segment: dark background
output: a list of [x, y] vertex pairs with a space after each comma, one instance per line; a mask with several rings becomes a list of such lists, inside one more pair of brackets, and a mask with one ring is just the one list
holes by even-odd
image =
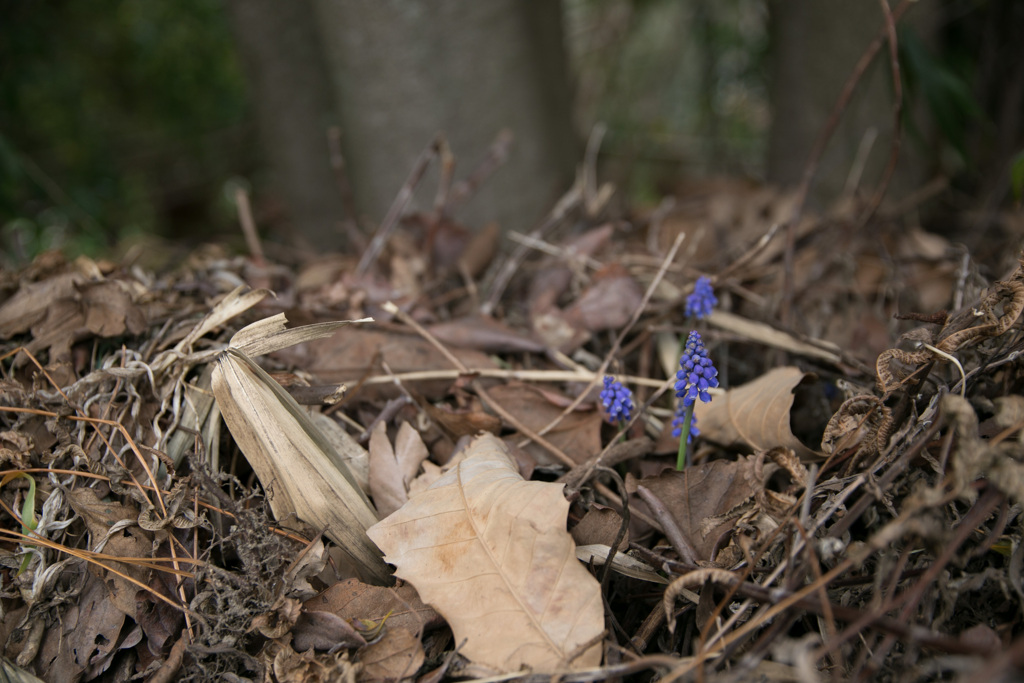
[[[73, 253], [111, 254], [158, 236], [194, 244], [211, 238], [240, 242], [233, 200], [235, 186], [249, 188], [262, 234], [310, 253], [345, 247], [345, 219], [367, 233], [380, 220], [417, 156], [443, 130], [457, 162], [456, 178], [468, 175], [503, 127], [515, 134], [507, 162], [457, 214], [471, 228], [493, 219], [508, 229], [530, 228], [569, 185], [596, 123], [608, 125], [600, 150], [602, 178], [616, 183], [623, 208], [650, 207], [666, 194], [683, 194], [699, 179], [727, 176], [787, 186], [799, 181], [811, 147], [857, 61], [884, 24], [878, 0], [571, 0], [552, 2], [445, 0], [410, 2], [390, 0], [182, 0], [166, 3], [4, 0], [0, 36], [0, 265], [12, 267], [51, 247]], [[888, 197], [896, 201], [935, 178], [949, 178], [947, 189], [930, 203], [924, 218], [934, 230], [963, 230], [981, 240], [994, 213], [1015, 207], [1014, 164], [1024, 146], [1024, 3], [1007, 0], [921, 0], [899, 22], [899, 60], [903, 100], [901, 157]], [[893, 137], [893, 80], [885, 47], [864, 75], [824, 157], [811, 191], [812, 207], [876, 188]], [[347, 199], [330, 164], [328, 132], [339, 133], [352, 195]], [[417, 201], [428, 206], [437, 181], [431, 179]]]

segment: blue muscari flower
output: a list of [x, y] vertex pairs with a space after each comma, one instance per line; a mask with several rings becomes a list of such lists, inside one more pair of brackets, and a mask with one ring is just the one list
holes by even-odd
[[630, 418], [632, 409], [634, 408], [632, 392], [610, 376], [604, 376], [604, 388], [600, 393], [600, 399], [610, 422], [627, 422]]
[[691, 406], [698, 398], [703, 402], [710, 402], [711, 398], [708, 389], [718, 387], [717, 371], [707, 353], [699, 333], [691, 330], [687, 339], [680, 363], [682, 369], [677, 372], [676, 396], [682, 399], [683, 407]]
[[699, 276], [695, 284], [694, 291], [686, 298], [684, 314], [701, 320], [711, 314], [712, 310], [718, 301], [714, 294], [710, 279], [705, 276]]
[[[675, 413], [672, 423], [673, 427], [672, 435], [677, 438], [681, 437], [682, 428], [685, 421], [686, 406], [680, 402]], [[700, 431], [697, 426], [697, 418], [695, 414], [691, 419], [690, 430], [687, 436], [687, 443], [691, 442], [693, 438], [700, 435]]]

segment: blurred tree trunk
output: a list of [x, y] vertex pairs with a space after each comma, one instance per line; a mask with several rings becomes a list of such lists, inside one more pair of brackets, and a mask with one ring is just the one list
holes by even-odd
[[[525, 229], [537, 221], [571, 182], [577, 151], [571, 121], [570, 98], [560, 2], [501, 0], [313, 0], [342, 124], [342, 141], [359, 211], [378, 222], [393, 200], [419, 153], [442, 131], [458, 161], [456, 177], [463, 177], [476, 165], [501, 129], [510, 128], [515, 137], [507, 162], [456, 217], [471, 226], [495, 219], [506, 229]], [[437, 185], [428, 179], [419, 191], [420, 207], [432, 197]]]
[[285, 204], [288, 222], [308, 245], [321, 248], [338, 248], [342, 241], [338, 224], [345, 216], [340, 194], [329, 162], [327, 130], [333, 121], [333, 105], [328, 78], [309, 0], [228, 0], [229, 13], [246, 70], [272, 190]]
[[[878, 0], [770, 0], [770, 38], [772, 46], [771, 96], [773, 119], [769, 142], [768, 179], [782, 186], [799, 184], [813, 143], [820, 133], [855, 66], [884, 23]], [[889, 157], [894, 125], [893, 114], [894, 99], [887, 43], [862, 77], [847, 108], [822, 157], [809, 198], [812, 205], [823, 206], [841, 197], [851, 179], [858, 179], [858, 155], [869, 149], [856, 186], [871, 194], [878, 185]], [[918, 187], [923, 180], [927, 157], [904, 146], [887, 196], [897, 198]], [[909, 20], [917, 14], [916, 28], [928, 32], [928, 17], [916, 7], [907, 14]]]

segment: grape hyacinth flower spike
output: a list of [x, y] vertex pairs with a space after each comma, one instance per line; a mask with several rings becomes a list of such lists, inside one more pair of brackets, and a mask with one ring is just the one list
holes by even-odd
[[677, 462], [677, 470], [683, 470], [686, 466], [687, 444], [692, 436], [694, 407], [697, 400], [707, 403], [711, 401], [709, 389], [718, 387], [717, 370], [708, 356], [699, 332], [691, 331], [688, 336], [680, 362], [681, 370], [677, 372], [676, 395], [681, 400], [679, 409], [682, 414], [682, 421], [680, 425], [680, 435], [685, 434], [687, 438], [680, 438], [680, 443]]
[[699, 320], [709, 316], [716, 305], [718, 301], [714, 294], [710, 279], [705, 276], [699, 276], [695, 284], [694, 290], [686, 299], [684, 312], [686, 316], [692, 316]]
[[624, 424], [629, 421], [634, 406], [632, 392], [610, 376], [604, 376], [604, 387], [599, 396], [609, 421]]

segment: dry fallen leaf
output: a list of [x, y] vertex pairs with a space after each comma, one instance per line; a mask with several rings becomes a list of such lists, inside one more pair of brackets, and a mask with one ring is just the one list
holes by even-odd
[[[404, 507], [366, 532], [384, 550], [387, 561], [396, 566], [396, 575], [414, 584], [421, 597], [447, 619], [462, 654], [474, 662], [509, 672], [528, 667], [539, 673], [599, 665], [601, 657], [600, 635], [604, 627], [600, 585], [576, 559], [575, 546], [565, 527], [568, 507], [560, 484], [524, 481], [501, 440], [487, 433], [469, 445], [467, 458], [424, 492], [414, 495]], [[569, 658], [586, 645], [579, 657]]]
[[62, 618], [46, 630], [36, 659], [37, 669], [45, 681], [66, 681], [91, 680], [108, 668], [114, 656], [124, 644], [119, 639], [126, 617], [112, 602], [103, 581], [90, 573], [86, 573], [77, 600], [62, 614]]
[[[358, 386], [369, 370], [382, 371], [381, 361], [386, 362], [391, 371], [398, 374], [426, 369], [449, 368], [450, 364], [441, 352], [427, 341], [417, 336], [370, 329], [354, 329], [339, 338], [306, 344], [307, 357], [294, 360], [323, 381], [347, 384], [353, 388], [348, 399], [372, 400], [373, 397], [398, 395], [398, 389], [392, 384]], [[443, 397], [450, 390], [451, 380], [407, 381], [406, 385], [411, 387], [431, 400]], [[487, 354], [469, 349], [459, 350], [460, 360], [471, 369], [494, 369], [498, 365]], [[299, 354], [289, 354], [290, 359]]]
[[363, 667], [358, 679], [360, 681], [395, 681], [408, 680], [422, 667], [425, 657], [424, 650], [419, 639], [409, 631], [403, 628], [392, 628], [386, 630], [382, 638], [359, 651], [358, 658]]
[[431, 334], [448, 346], [480, 350], [488, 353], [519, 352], [543, 353], [545, 347], [534, 339], [488, 316], [471, 316], [432, 325], [427, 328]]
[[369, 446], [369, 478], [370, 492], [380, 516], [385, 517], [401, 507], [408, 499], [409, 485], [419, 472], [420, 465], [428, 456], [427, 449], [417, 431], [408, 422], [403, 422], [396, 437], [394, 449], [388, 439], [385, 422], [378, 422], [371, 435]]
[[751, 500], [761, 485], [749, 460], [730, 461], [717, 460], [692, 466], [681, 472], [667, 471], [657, 476], [637, 480], [631, 477], [627, 477], [627, 489], [633, 494], [639, 484], [650, 490], [666, 508], [701, 560], [710, 560], [715, 545], [721, 535], [735, 524], [734, 520], [724, 522], [710, 530], [701, 529], [705, 520], [720, 516]]
[[[72, 509], [85, 520], [91, 539], [90, 549], [113, 556], [127, 558], [146, 558], [152, 555], [152, 534], [136, 525], [140, 511], [134, 506], [111, 501], [101, 501], [93, 490], [88, 488], [80, 488], [65, 492], [68, 502]], [[136, 617], [138, 585], [109, 571], [96, 568], [96, 573], [103, 577], [109, 591], [111, 603], [129, 617]], [[148, 581], [149, 570], [133, 564], [109, 561], [108, 566], [144, 583]]]
[[292, 514], [323, 531], [352, 557], [366, 577], [381, 582], [389, 581], [389, 572], [380, 557], [379, 551], [367, 537], [364, 531], [377, 521], [376, 512], [342, 458], [295, 400], [246, 354], [268, 353], [289, 345], [331, 334], [347, 322], [327, 323], [285, 330], [283, 313], [242, 328], [232, 339], [229, 348], [217, 358], [212, 378], [212, 389], [226, 424], [265, 488], [273, 493], [267, 497], [275, 516], [280, 520]]
[[566, 321], [575, 328], [593, 332], [610, 329], [616, 330], [626, 325], [636, 310], [642, 303], [643, 291], [620, 263], [607, 266], [595, 274], [593, 283], [564, 311]]
[[779, 446], [793, 449], [801, 460], [820, 459], [822, 454], [809, 448], [793, 435], [790, 424], [790, 414], [794, 400], [794, 389], [809, 375], [795, 367], [787, 366], [772, 369], [757, 379], [730, 390], [708, 403], [697, 403], [695, 411], [702, 437], [723, 445], [745, 445], [755, 450], [767, 450]]
[[[492, 399], [531, 430], [540, 431], [561, 415], [564, 402], [557, 399], [555, 392], [520, 383], [512, 382], [488, 389]], [[600, 432], [603, 421], [602, 414], [595, 410], [575, 411], [566, 416], [555, 428], [545, 435], [548, 440], [576, 462], [584, 462], [602, 449]], [[551, 462], [553, 456], [532, 441], [524, 448], [540, 463]]]
[[384, 623], [387, 628], [403, 628], [413, 633], [420, 633], [425, 630], [443, 625], [443, 621], [435, 611], [424, 603], [411, 585], [406, 583], [396, 587], [371, 586], [352, 578], [337, 582], [320, 594], [304, 602], [304, 610], [330, 612], [354, 624], [372, 628], [371, 624]]

